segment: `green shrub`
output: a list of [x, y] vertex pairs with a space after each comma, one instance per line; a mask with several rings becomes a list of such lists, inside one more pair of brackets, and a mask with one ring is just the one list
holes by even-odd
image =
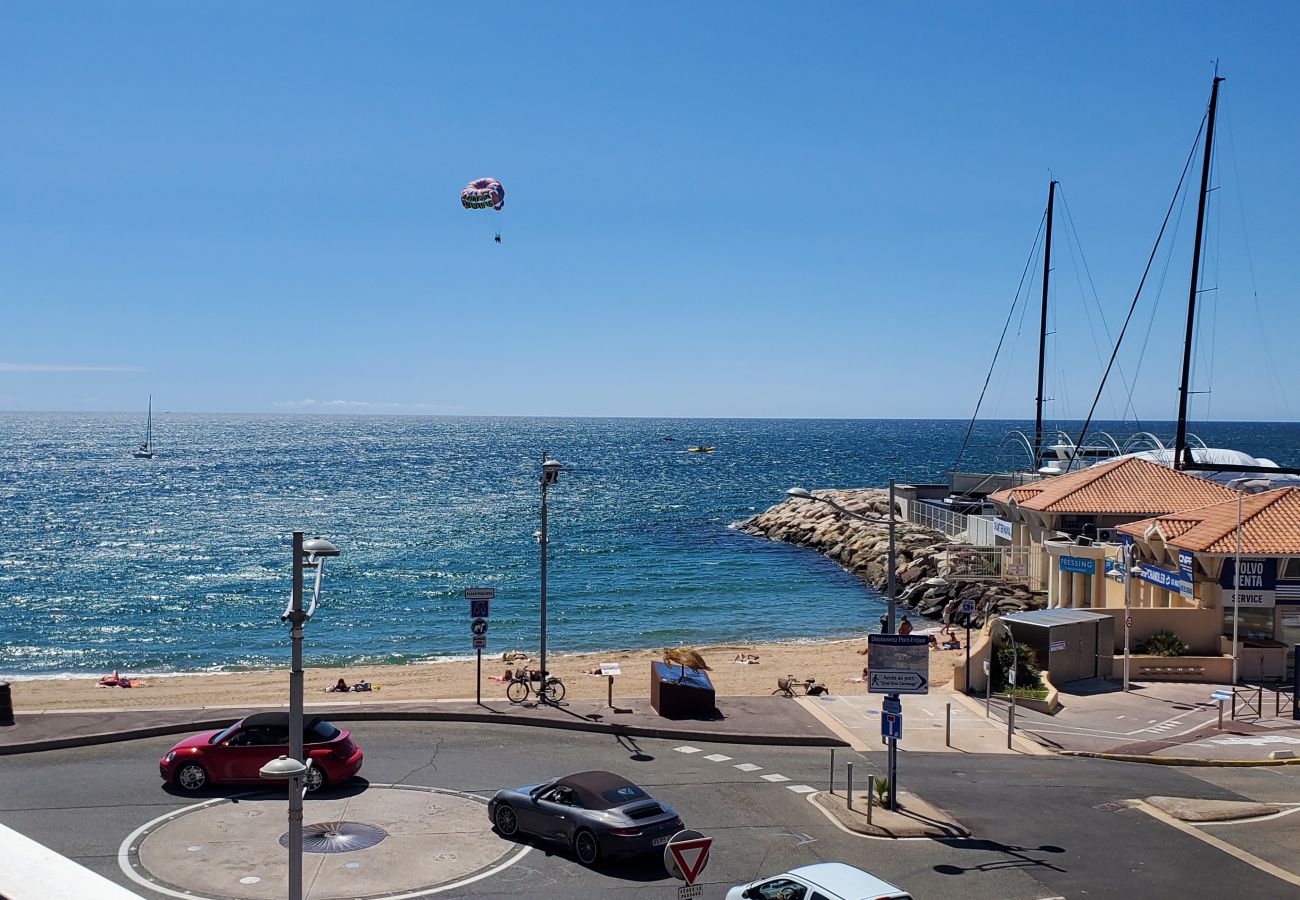
[[1016, 670], [1016, 688], [1030, 691], [1041, 689], [1041, 668], [1038, 664], [1035, 649], [1019, 644], [1017, 652], [1013, 652], [1012, 645], [1008, 642], [997, 646], [991, 673], [994, 692], [1003, 693], [1008, 686], [1006, 674], [1013, 664], [1013, 657]]
[[888, 798], [889, 788], [889, 781], [887, 777], [880, 776], [874, 781], [874, 786], [877, 797], [877, 805], [883, 808], [886, 804]]
[[1140, 654], [1164, 657], [1171, 657], [1187, 655], [1190, 651], [1189, 645], [1183, 641], [1174, 633], [1168, 630], [1162, 630], [1152, 635], [1138, 645], [1136, 652]]

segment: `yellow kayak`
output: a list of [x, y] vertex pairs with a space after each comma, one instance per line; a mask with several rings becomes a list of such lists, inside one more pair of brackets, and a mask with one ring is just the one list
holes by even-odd
[[698, 446], [694, 447], [688, 447], [686, 452], [713, 452], [715, 448], [712, 446]]

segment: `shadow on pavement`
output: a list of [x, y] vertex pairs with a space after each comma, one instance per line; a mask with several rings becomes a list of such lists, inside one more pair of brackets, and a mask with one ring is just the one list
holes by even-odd
[[995, 841], [970, 838], [940, 838], [935, 841], [955, 849], [982, 851], [1003, 854], [1012, 858], [994, 860], [989, 862], [964, 867], [950, 864], [942, 864], [932, 867], [936, 873], [948, 875], [961, 875], [971, 872], [984, 872], [1012, 868], [1044, 868], [1063, 873], [1065, 870], [1045, 860], [1033, 858], [1027, 854], [1051, 853], [1056, 854], [1065, 852], [1063, 848], [1052, 845], [1030, 848], [1008, 845]]
[[502, 836], [494, 824], [491, 831], [504, 841], [522, 846], [528, 846], [548, 857], [563, 859], [580, 868], [586, 868], [595, 873], [619, 880], [643, 883], [661, 881], [672, 878], [665, 870], [661, 857], [652, 854], [639, 857], [621, 857], [613, 859], [602, 859], [594, 866], [584, 867], [567, 848], [528, 836], [516, 838]]
[[[189, 798], [198, 801], [225, 798], [234, 803], [243, 802], [284, 801], [287, 797], [287, 786], [249, 790], [249, 784], [209, 785], [197, 791], [184, 790], [171, 783], [163, 783], [162, 790], [169, 795], [178, 798]], [[341, 785], [326, 785], [317, 791], [306, 794], [306, 802], [316, 799], [338, 799], [358, 796], [369, 788], [370, 784], [365, 778], [355, 777]]]

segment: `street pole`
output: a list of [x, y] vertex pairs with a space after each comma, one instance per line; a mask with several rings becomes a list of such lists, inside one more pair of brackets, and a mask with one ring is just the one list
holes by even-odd
[[[303, 732], [304, 681], [302, 650], [304, 616], [302, 606], [303, 550], [303, 532], [294, 531], [292, 542], [293, 561], [291, 607], [290, 615], [292, 648], [290, 682], [289, 751], [290, 759], [304, 763]], [[288, 900], [302, 900], [302, 874], [303, 776], [294, 776], [289, 780], [288, 837], [289, 866], [288, 871]]]
[[1123, 692], [1130, 692], [1130, 651], [1131, 595], [1133, 575], [1132, 570], [1132, 542], [1125, 544], [1123, 549], [1125, 586], [1124, 654], [1123, 665]]
[[546, 655], [547, 643], [547, 560], [548, 526], [547, 497], [548, 482], [545, 464], [548, 455], [543, 453], [543, 468], [541, 478], [541, 497], [540, 516], [541, 520], [540, 553], [540, 654], [541, 683], [538, 696], [543, 702], [546, 698], [545, 686], [547, 675]]
[[[896, 530], [895, 507], [895, 480], [890, 478], [888, 484], [888, 535], [887, 580], [886, 584], [888, 617], [888, 634], [897, 634], [896, 617]], [[890, 736], [888, 744], [888, 808], [892, 811], [897, 811], [897, 738]], [[887, 694], [887, 700], [893, 702], [895, 710], [901, 701], [899, 694]]]
[[971, 632], [971, 613], [965, 613], [965, 629], [966, 633], [965, 650], [965, 676], [964, 689], [966, 694], [970, 695], [970, 654]]
[[1244, 489], [1238, 491], [1236, 539], [1236, 548], [1234, 568], [1233, 624], [1232, 641], [1232, 683], [1234, 691], [1238, 681], [1238, 634], [1239, 612], [1241, 558], [1242, 533], [1242, 509]]

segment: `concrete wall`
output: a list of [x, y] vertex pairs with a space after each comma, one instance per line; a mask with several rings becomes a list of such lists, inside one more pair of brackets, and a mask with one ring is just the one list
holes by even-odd
[[[1131, 607], [1130, 612], [1133, 619], [1133, 626], [1130, 633], [1131, 651], [1147, 638], [1162, 630], [1172, 631], [1188, 644], [1193, 655], [1217, 655], [1220, 651], [1220, 639], [1222, 628], [1222, 614], [1216, 609]], [[1116, 652], [1122, 653], [1124, 637], [1124, 608], [1108, 606], [1092, 610], [1115, 617], [1115, 634]]]

